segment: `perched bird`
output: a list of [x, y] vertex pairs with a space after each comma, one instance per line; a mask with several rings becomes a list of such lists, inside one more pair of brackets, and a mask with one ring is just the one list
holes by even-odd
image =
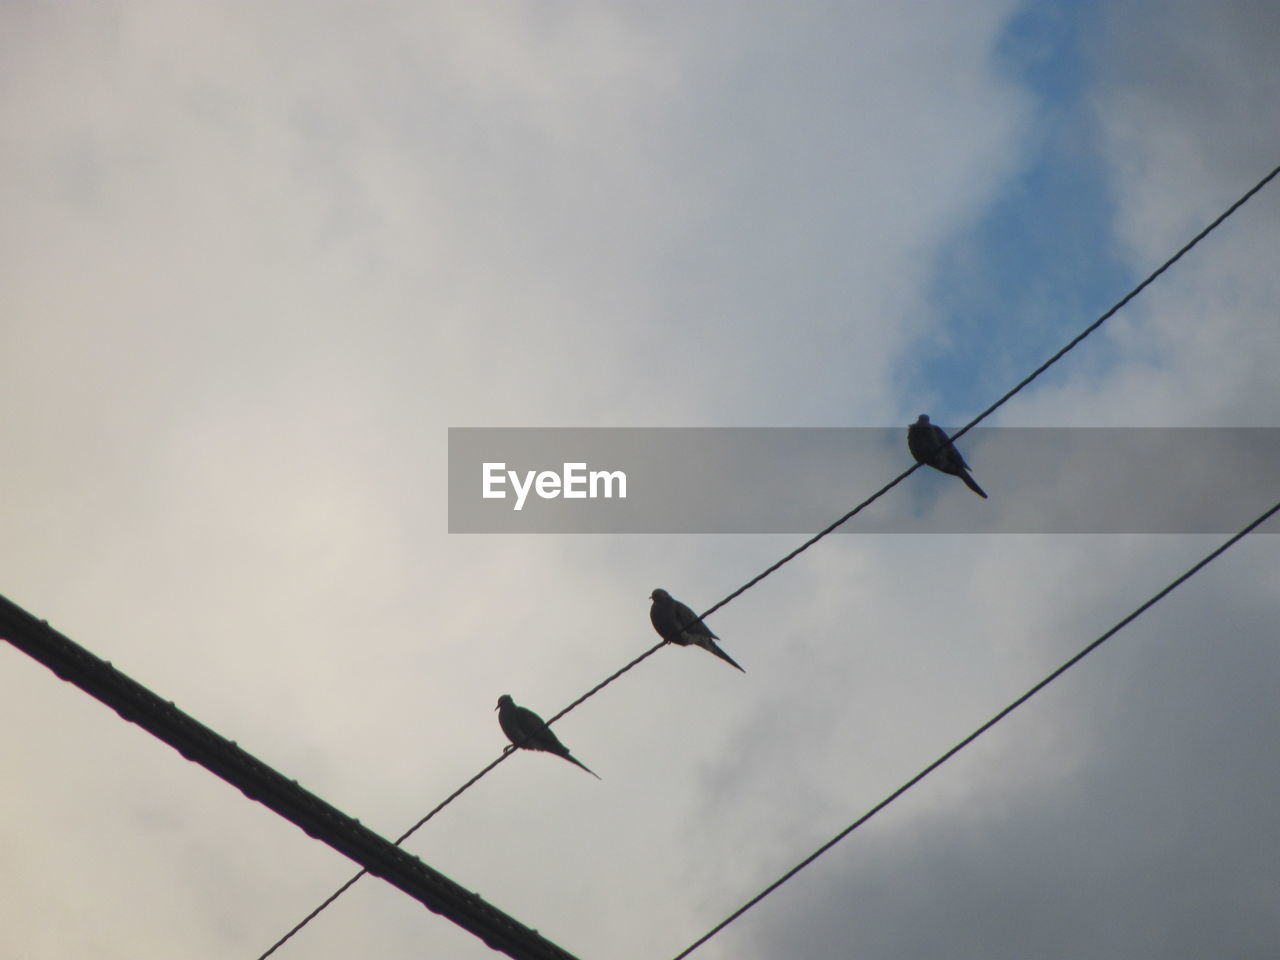
[[692, 644], [700, 646], [741, 671], [746, 671], [715, 643], [718, 638], [694, 613], [689, 607], [673, 598], [666, 590], [659, 588], [652, 591], [650, 615], [653, 626], [665, 641], [683, 646]]
[[571, 755], [570, 751], [562, 744], [549, 727], [537, 714], [526, 708], [516, 705], [510, 695], [504, 694], [499, 698], [496, 709], [499, 713], [499, 722], [503, 731], [514, 746], [526, 749], [549, 752], [568, 760], [600, 780], [599, 776]]
[[960, 477], [971, 490], [985, 500], [988, 496], [970, 475], [968, 465], [943, 429], [931, 423], [928, 415], [923, 414], [908, 429], [907, 441], [909, 449], [915, 460], [921, 464], [932, 467], [944, 473]]

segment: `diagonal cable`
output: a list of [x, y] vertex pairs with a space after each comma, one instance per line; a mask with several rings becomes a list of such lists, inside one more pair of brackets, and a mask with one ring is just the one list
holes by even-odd
[[[1115, 304], [1032, 372], [972, 420], [953, 434], [950, 439], [954, 441], [988, 417], [1061, 359], [1138, 295], [1210, 234], [1242, 206], [1280, 174], [1278, 165], [1148, 276], [1126, 294]], [[752, 587], [831, 533], [899, 483], [919, 466], [915, 464], [857, 506], [709, 609], [699, 619], [703, 619]]]
[[[267, 949], [257, 960], [263, 960], [283, 945], [366, 874], [367, 869], [361, 869]], [[514, 747], [508, 747], [503, 753], [442, 801], [407, 831], [394, 841], [394, 845], [398, 847], [409, 837], [447, 805], [486, 775], [514, 751]]]
[[999, 723], [1129, 624], [1220, 556], [1280, 510], [1280, 501], [1155, 594], [1101, 635], [900, 786], [856, 820], [778, 878], [677, 955], [672, 960], [685, 958], [824, 854]]
[[1125, 306], [1260, 191], [1280, 173], [1278, 165], [1252, 187], [1166, 261], [1102, 315], [1034, 371], [952, 436], [952, 441], [966, 433], [1038, 377]]

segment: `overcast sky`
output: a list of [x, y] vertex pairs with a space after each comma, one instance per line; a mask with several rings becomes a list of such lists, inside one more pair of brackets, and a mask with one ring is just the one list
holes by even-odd
[[[1280, 161], [1280, 11], [1254, 2], [974, 3], [310, 3], [12, 2], [0, 6], [0, 532], [0, 592], [375, 830], [394, 837], [500, 752], [499, 694], [550, 715], [656, 641], [646, 614], [654, 586], [704, 610], [801, 542], [796, 536], [448, 535], [446, 428], [464, 426], [890, 426], [966, 422], [1108, 307]], [[744, 675], [696, 649], [665, 649], [555, 727], [601, 782], [549, 755], [515, 755], [413, 838], [409, 850], [584, 960], [669, 958], [1224, 539], [1220, 536], [854, 535], [827, 539], [710, 618]], [[1264, 956], [1280, 947], [1280, 714], [1275, 589], [1280, 542], [1248, 539], [706, 946], [711, 958], [1144, 957]], [[8, 646], [1, 644], [0, 953], [25, 959], [254, 958], [352, 873], [352, 864]], [[1273, 185], [990, 423], [1021, 426], [1280, 426], [1279, 186]], [[488, 947], [383, 883], [365, 879], [280, 951], [280, 958], [488, 958]], [[919, 471], [899, 490], [940, 512], [983, 509], [957, 480]], [[873, 491], [832, 479], [833, 518]], [[970, 456], [976, 476], [996, 502], [1012, 482]], [[1044, 496], [1071, 496], [1072, 477], [1055, 467]]]

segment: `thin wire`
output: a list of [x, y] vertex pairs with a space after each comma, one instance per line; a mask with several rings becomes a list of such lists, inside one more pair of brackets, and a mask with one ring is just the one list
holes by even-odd
[[[458, 788], [394, 841], [395, 846], [399, 846], [454, 800], [469, 789], [515, 751], [515, 746], [507, 746], [499, 757], [492, 761]], [[282, 946], [365, 875], [367, 871], [362, 869], [343, 884], [259, 956], [258, 960], [264, 960]], [[564, 708], [547, 722], [551, 724], [571, 711], [602, 689], [666, 645], [664, 640], [631, 661]]]
[[785, 883], [988, 731], [1117, 633], [1246, 536], [1280, 510], [1278, 502], [1150, 598], [1108, 630], [936, 759], [853, 822], [761, 891], [672, 959], [682, 960]]
[[[1280, 173], [1280, 166], [1277, 166], [1231, 205], [1220, 215], [1114, 305], [1041, 365], [967, 424], [954, 433], [950, 439], [954, 441], [968, 432], [1002, 406], [1100, 327], [1212, 232]], [[841, 526], [859, 512], [898, 484], [919, 467], [917, 463], [884, 486], [877, 492], [715, 605], [698, 619], [703, 619], [752, 587]]]
[[575, 700], [547, 721], [548, 725], [554, 723], [630, 670], [667, 645], [665, 639], [646, 651]]
[[966, 433], [1043, 373], [1126, 305], [1260, 191], [1280, 173], [1280, 166], [1277, 166], [1244, 194], [1165, 262], [1112, 307], [1028, 376], [952, 436], [952, 441]]
[[849, 511], [798, 547], [711, 607], [698, 618], [699, 622], [732, 601], [841, 526], [850, 519], [895, 487], [921, 466], [917, 463], [913, 465]]
[[[984, 411], [951, 436], [953, 441], [969, 431], [1033, 381], [1104, 323], [1207, 236], [1280, 173], [1278, 165], [1157, 269], [1066, 345]], [[914, 464], [905, 471], [829, 525], [701, 614], [695, 622], [700, 622], [738, 597], [827, 536], [899, 484], [920, 466]], [[592, 688], [546, 722], [553, 723], [580, 705], [667, 644], [663, 641], [645, 652]], [[501, 757], [487, 766], [435, 808], [397, 841], [397, 846], [445, 806], [475, 784], [512, 751], [509, 747]], [[359, 879], [362, 873], [352, 878], [257, 959], [263, 960], [294, 935]]]
[[[276, 951], [365, 875], [369, 871], [362, 869], [336, 890], [264, 952], [259, 956], [258, 960], [264, 960]], [[399, 846], [415, 832], [446, 806], [486, 775], [516, 749], [512, 746], [505, 749], [503, 753], [446, 798], [421, 819], [416, 824], [394, 841], [394, 846]]]

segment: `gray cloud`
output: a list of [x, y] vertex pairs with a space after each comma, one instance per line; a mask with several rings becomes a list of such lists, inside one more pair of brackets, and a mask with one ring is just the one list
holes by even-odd
[[[1234, 955], [1258, 955], [1274, 942], [1274, 871], [1269, 861], [1276, 837], [1268, 815], [1269, 750], [1278, 726], [1266, 678], [1274, 674], [1274, 656], [1267, 648], [1267, 606], [1247, 573], [1235, 588], [1205, 603], [1207, 584], [1197, 584], [1126, 632], [989, 736], [855, 834], [762, 907], [730, 941], [749, 955], [829, 956], [845, 952], [871, 957], [952, 956], [1198, 956], [1217, 949]], [[942, 780], [968, 784], [962, 802], [935, 803]], [[1045, 774], [1019, 784], [1009, 774], [1029, 764]], [[1042, 755], [1046, 735], [1067, 748]], [[1237, 572], [1251, 565], [1246, 555], [1227, 560]], [[1233, 623], [1232, 637], [1220, 637], [1221, 624]]]

